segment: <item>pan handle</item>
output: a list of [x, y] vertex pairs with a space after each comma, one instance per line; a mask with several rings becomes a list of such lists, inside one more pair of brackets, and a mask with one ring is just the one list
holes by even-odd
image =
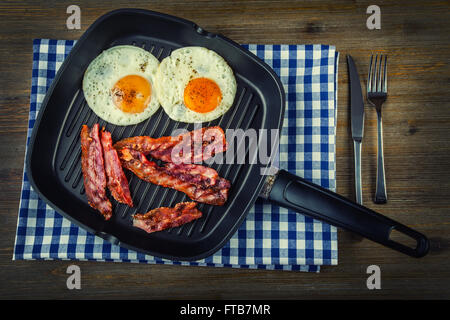
[[[290, 173], [284, 170], [280, 170], [274, 182], [268, 198], [279, 205], [307, 215], [315, 219], [323, 221], [340, 228], [353, 232], [378, 243], [413, 257], [422, 257], [427, 254], [429, 247], [429, 241], [424, 235], [406, 226], [401, 224], [370, 209], [347, 199], [340, 195]], [[393, 229], [408, 236], [416, 241], [416, 247], [412, 248], [389, 238]]]

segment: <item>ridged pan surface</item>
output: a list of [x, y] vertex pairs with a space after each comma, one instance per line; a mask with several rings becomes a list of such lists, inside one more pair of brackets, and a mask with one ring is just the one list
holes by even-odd
[[[157, 137], [170, 135], [176, 129], [194, 130], [194, 125], [171, 120], [161, 108], [147, 120], [139, 124], [130, 126], [116, 126], [102, 120], [88, 107], [81, 88], [84, 72], [91, 61], [104, 50], [113, 46], [127, 44], [141, 47], [149, 51], [161, 61], [175, 49], [186, 46], [202, 46], [214, 50], [226, 60], [233, 70], [238, 84], [237, 92], [232, 108], [221, 117], [202, 126], [219, 126], [225, 129], [280, 129], [284, 111], [284, 92], [280, 81], [271, 69], [254, 55], [244, 50], [237, 44], [220, 35], [208, 33], [190, 21], [150, 11], [135, 9], [121, 9], [109, 13], [98, 19], [85, 33], [75, 45], [70, 54], [61, 67], [45, 98], [33, 130], [26, 162], [29, 179], [35, 191], [58, 212], [85, 229], [115, 244], [156, 256], [176, 260], [197, 260], [213, 254], [231, 237], [243, 220], [259, 194], [264, 178], [261, 174], [261, 169], [268, 165], [258, 164], [211, 164], [221, 176], [232, 181], [228, 202], [223, 206], [199, 204], [198, 208], [204, 213], [200, 219], [179, 227], [149, 234], [132, 226], [132, 213], [144, 213], [161, 206], [173, 206], [179, 202], [190, 200], [182, 193], [145, 182], [125, 170], [135, 207], [131, 208], [113, 200], [113, 216], [108, 222], [88, 205], [85, 195], [81, 167], [80, 129], [83, 124], [91, 125], [98, 123], [112, 133], [113, 142], [126, 137], [141, 135]], [[235, 140], [235, 146], [244, 143], [244, 150], [248, 153], [246, 142]]]

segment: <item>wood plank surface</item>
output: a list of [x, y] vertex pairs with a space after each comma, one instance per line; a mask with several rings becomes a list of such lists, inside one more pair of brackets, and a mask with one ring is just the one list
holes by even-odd
[[[153, 0], [149, 1], [45, 1], [1, 1], [0, 6], [0, 180], [0, 284], [0, 298], [30, 298], [81, 299], [100, 298], [195, 299], [422, 299], [450, 299], [450, 165], [450, 1], [376, 1], [381, 9], [381, 30], [368, 30], [366, 26], [366, 9], [373, 1], [197, 1]], [[367, 206], [426, 234], [431, 240], [431, 252], [423, 259], [412, 259], [367, 240], [358, 239], [346, 232], [339, 231], [339, 266], [322, 267], [320, 274], [312, 274], [295, 272], [97, 262], [49, 261], [12, 261], [26, 139], [32, 64], [32, 38], [78, 39], [91, 23], [108, 11], [125, 7], [138, 7], [175, 15], [195, 22], [206, 30], [224, 35], [240, 43], [271, 44], [295, 44], [318, 43], [335, 45], [340, 53], [339, 74], [336, 172], [338, 194], [354, 198], [353, 153], [349, 122], [348, 78], [345, 54], [351, 54], [355, 60], [364, 86], [371, 53], [383, 52], [389, 56], [389, 98], [383, 107], [384, 145], [388, 203], [384, 205], [374, 205], [377, 141], [376, 111], [367, 104], [362, 164], [363, 200]], [[66, 268], [74, 263], [81, 267], [82, 290], [68, 290], [66, 286]], [[66, 7], [75, 3], [81, 7], [81, 30], [66, 30]], [[374, 264], [381, 267], [381, 290], [368, 290], [366, 286], [366, 267]]]

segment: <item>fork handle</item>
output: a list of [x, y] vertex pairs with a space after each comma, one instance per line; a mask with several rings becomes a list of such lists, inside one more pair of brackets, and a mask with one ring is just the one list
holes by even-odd
[[377, 137], [378, 142], [377, 161], [377, 170], [376, 189], [375, 198], [374, 202], [378, 204], [383, 204], [387, 202], [386, 182], [385, 177], [384, 161], [383, 146], [383, 134], [382, 121], [381, 110], [377, 110], [378, 134], [378, 139]]

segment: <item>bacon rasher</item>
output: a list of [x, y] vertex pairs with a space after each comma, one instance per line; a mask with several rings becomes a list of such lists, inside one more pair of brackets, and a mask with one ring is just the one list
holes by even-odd
[[194, 201], [215, 205], [222, 205], [227, 201], [230, 185], [229, 181], [220, 177], [214, 169], [199, 165], [179, 163], [179, 164], [169, 163], [162, 167], [159, 166], [154, 162], [147, 159], [144, 153], [133, 149], [124, 148], [117, 151], [123, 167], [131, 171], [142, 180], [165, 187], [168, 187], [183, 192]]
[[183, 202], [178, 204], [174, 207], [162, 207], [154, 209], [144, 214], [133, 214], [133, 226], [137, 227], [144, 230], [149, 233], [160, 231], [165, 229], [179, 226], [192, 221], [201, 217], [202, 213], [196, 207], [197, 203], [193, 202]]
[[[225, 135], [221, 127], [216, 126], [194, 130], [174, 137], [168, 136], [157, 138], [152, 138], [148, 136], [139, 136], [126, 138], [121, 140], [114, 144], [114, 148], [118, 150], [126, 148], [141, 152], [145, 155], [149, 155], [155, 158], [166, 162], [183, 163], [199, 163], [213, 157], [215, 154], [226, 151], [227, 145]], [[175, 159], [172, 158], [175, 154]]]
[[122, 203], [126, 204], [131, 207], [133, 207], [132, 199], [130, 193], [128, 182], [122, 168], [121, 163], [116, 150], [113, 148], [111, 134], [107, 131], [103, 130], [101, 133], [101, 141], [103, 149], [104, 161], [107, 178], [107, 186], [115, 200]]
[[81, 148], [82, 152], [81, 161], [83, 175], [83, 179], [86, 195], [89, 205], [93, 208], [98, 210], [104, 217], [107, 221], [112, 215], [112, 207], [111, 203], [107, 197], [105, 188], [107, 183], [104, 166], [103, 153], [99, 135], [99, 125], [95, 124], [89, 132], [88, 126], [83, 125], [80, 135], [81, 141]]

